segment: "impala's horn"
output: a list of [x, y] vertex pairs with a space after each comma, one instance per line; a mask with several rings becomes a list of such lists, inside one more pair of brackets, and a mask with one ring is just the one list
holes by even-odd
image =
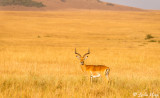
[[89, 54], [90, 54], [90, 49], [88, 49], [88, 53], [84, 54], [83, 57], [84, 57]]
[[75, 49], [75, 54], [79, 55], [81, 58], [81, 55], [80, 54], [76, 52], [76, 47]]

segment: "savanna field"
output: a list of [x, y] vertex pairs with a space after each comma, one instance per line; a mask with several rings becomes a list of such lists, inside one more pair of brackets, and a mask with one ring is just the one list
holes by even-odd
[[[160, 94], [160, 12], [156, 11], [129, 12], [125, 11], [124, 12], [112, 11], [64, 11], [42, 12], [2, 11], [0, 11], [0, 98], [54, 98], [58, 97], [67, 98], [131, 98], [144, 97], [145, 94], [152, 98], [159, 98]], [[87, 52], [89, 47], [91, 53], [85, 62], [86, 64], [105, 65], [110, 67], [110, 81], [106, 82], [101, 78], [94, 79], [93, 84], [90, 84], [89, 75], [81, 71], [80, 62], [76, 57], [74, 49], [77, 48], [77, 53], [83, 54]]]

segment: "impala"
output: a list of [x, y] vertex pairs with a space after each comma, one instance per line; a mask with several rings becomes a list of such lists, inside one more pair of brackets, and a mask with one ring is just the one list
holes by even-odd
[[80, 60], [81, 68], [83, 72], [88, 72], [90, 75], [90, 80], [92, 84], [92, 79], [98, 77], [102, 76], [103, 77], [108, 80], [109, 80], [109, 76], [110, 68], [104, 65], [87, 65], [83, 62], [88, 58], [89, 53], [90, 55], [90, 51], [88, 48], [88, 53], [86, 53], [82, 56], [78, 53], [77, 52], [75, 48], [75, 53], [77, 56], [76, 57]]

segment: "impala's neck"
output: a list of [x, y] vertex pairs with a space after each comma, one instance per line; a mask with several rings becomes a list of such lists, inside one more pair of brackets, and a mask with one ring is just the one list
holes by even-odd
[[81, 68], [84, 73], [86, 70], [86, 64], [84, 64], [82, 65], [81, 63]]

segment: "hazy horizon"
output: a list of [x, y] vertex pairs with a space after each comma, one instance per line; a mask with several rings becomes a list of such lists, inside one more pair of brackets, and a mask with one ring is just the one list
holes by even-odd
[[114, 3], [118, 4], [123, 5], [134, 7], [145, 9], [151, 9], [156, 10], [160, 10], [160, 0], [100, 0], [102, 1], [111, 2], [109, 3]]

